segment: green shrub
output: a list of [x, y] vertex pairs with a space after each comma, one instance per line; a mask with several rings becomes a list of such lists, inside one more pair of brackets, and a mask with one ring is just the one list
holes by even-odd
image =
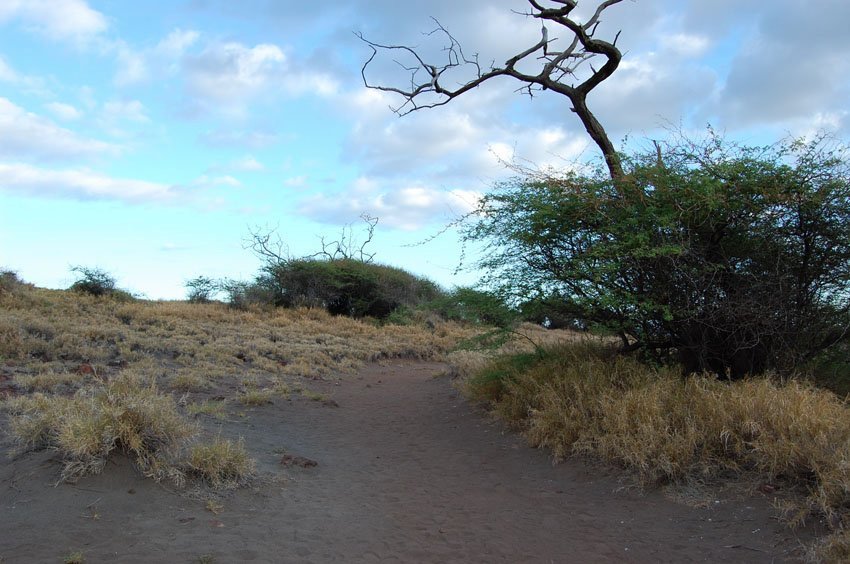
[[221, 289], [221, 282], [204, 276], [199, 276], [186, 282], [187, 294], [187, 298], [190, 303], [209, 303]]
[[444, 319], [448, 320], [499, 327], [507, 327], [518, 320], [518, 314], [509, 307], [502, 298], [491, 292], [462, 287], [458, 287], [444, 295], [439, 296], [425, 305], [426, 310], [435, 312]]
[[79, 277], [70, 287], [71, 290], [96, 296], [105, 296], [113, 293], [116, 289], [116, 279], [111, 275], [102, 269], [93, 267], [73, 266], [70, 271], [77, 273]]
[[276, 306], [291, 307], [320, 307], [335, 315], [344, 315], [357, 318], [366, 317], [385, 319], [396, 310], [403, 307], [414, 308], [438, 295], [441, 291], [434, 283], [398, 268], [351, 259], [297, 259], [267, 267], [264, 275], [258, 278], [257, 285], [271, 294], [271, 300]]

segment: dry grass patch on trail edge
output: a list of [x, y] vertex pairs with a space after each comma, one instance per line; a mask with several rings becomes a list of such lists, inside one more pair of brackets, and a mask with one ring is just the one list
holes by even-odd
[[823, 515], [834, 529], [850, 525], [850, 409], [834, 394], [794, 380], [782, 385], [763, 377], [728, 384], [713, 377], [691, 377], [683, 380], [676, 369], [655, 370], [594, 343], [575, 343], [535, 353], [498, 358], [466, 382], [468, 395], [491, 404], [495, 412], [527, 437], [531, 444], [550, 449], [557, 460], [573, 453], [590, 454], [635, 470], [647, 483], [696, 481], [736, 475], [786, 485], [788, 490], [802, 491], [788, 520], [793, 526], [813, 514]]
[[190, 473], [200, 478], [214, 488], [218, 489], [222, 488], [229, 489], [248, 484], [255, 474], [255, 462], [248, 454], [241, 438], [236, 442], [218, 437], [210, 443], [195, 445], [190, 449], [186, 463]]
[[51, 396], [37, 393], [30, 396], [22, 396], [6, 402], [5, 408], [11, 413], [10, 432], [16, 443], [23, 449], [53, 448], [61, 451], [64, 459], [61, 480], [70, 480], [84, 475], [100, 473], [111, 453], [118, 451], [130, 456], [145, 476], [160, 480], [168, 477], [178, 483], [182, 481], [182, 475], [173, 464], [183, 443], [196, 434], [197, 428], [180, 414], [172, 397], [159, 392], [154, 381], [137, 374], [127, 372], [99, 385], [81, 388], [73, 397]]

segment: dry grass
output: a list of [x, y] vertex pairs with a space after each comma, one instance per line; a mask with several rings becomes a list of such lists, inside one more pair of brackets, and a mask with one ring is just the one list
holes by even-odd
[[16, 378], [16, 382], [24, 391], [31, 392], [35, 391], [44, 392], [53, 392], [62, 387], [68, 389], [72, 389], [82, 383], [85, 379], [85, 375], [63, 371], [58, 372], [51, 370], [34, 374], [27, 374], [21, 375]]
[[10, 431], [15, 441], [24, 449], [39, 448], [55, 448], [63, 454], [64, 460], [62, 479], [69, 480], [83, 475], [100, 473], [109, 457], [114, 451], [123, 452], [132, 458], [145, 475], [160, 480], [167, 477], [179, 482], [181, 477], [172, 464], [183, 443], [195, 434], [196, 428], [179, 413], [172, 397], [160, 393], [154, 383], [132, 372], [126, 372], [101, 385], [82, 388], [72, 397], [50, 396], [39, 393], [31, 396], [22, 396], [8, 402], [6, 408], [11, 412]]
[[[331, 316], [322, 310], [306, 309], [284, 310], [251, 309], [238, 311], [221, 304], [130, 301], [32, 287], [10, 274], [0, 274], [0, 359], [5, 370], [0, 378], [0, 417], [19, 449], [57, 448], [63, 455], [62, 479], [101, 471], [109, 455], [125, 452], [147, 476], [182, 480], [183, 468], [213, 484], [230, 484], [250, 474], [251, 463], [242, 444], [223, 441], [194, 447], [186, 462], [182, 448], [195, 434], [198, 425], [186, 417], [203, 414], [223, 420], [228, 402], [258, 407], [307, 388], [306, 379], [326, 379], [356, 372], [364, 363], [395, 358], [441, 359], [460, 341], [476, 331], [454, 324], [379, 327], [371, 322]], [[211, 456], [225, 456], [222, 468], [214, 466]], [[177, 403], [169, 391], [183, 396]]]
[[80, 551], [76, 551], [71, 553], [64, 557], [63, 562], [65, 564], [85, 564], [85, 559], [83, 553]]
[[534, 352], [538, 348], [550, 348], [573, 342], [600, 341], [600, 339], [589, 334], [566, 330], [547, 330], [541, 326], [529, 323], [522, 323], [504, 344], [496, 348], [480, 347], [466, 347], [453, 351], [447, 355], [447, 360], [451, 366], [455, 376], [466, 379], [480, 372], [490, 365], [493, 360], [501, 357]]
[[119, 368], [135, 367], [156, 375], [162, 387], [184, 392], [202, 391], [212, 384], [253, 375], [258, 381], [272, 380], [293, 382], [303, 378], [327, 378], [342, 373], [354, 373], [367, 362], [393, 358], [441, 359], [462, 339], [472, 335], [475, 331], [450, 323], [441, 324], [434, 332], [426, 326], [376, 326], [366, 321], [331, 316], [321, 309], [235, 311], [222, 304], [190, 304], [183, 302], [125, 302], [68, 292], [22, 287], [15, 291], [0, 293], [0, 358], [15, 364], [23, 375], [34, 375], [49, 370], [74, 374], [83, 365], [91, 366], [98, 374], [114, 372]]
[[794, 509], [798, 519], [814, 513], [824, 515], [834, 527], [847, 520], [850, 513], [850, 410], [832, 393], [793, 380], [782, 385], [765, 378], [727, 384], [710, 377], [681, 379], [677, 370], [651, 370], [635, 361], [612, 354], [603, 346], [586, 343], [555, 348], [542, 355], [527, 355], [498, 359], [468, 381], [467, 390], [473, 397], [490, 402], [498, 415], [523, 432], [532, 444], [550, 449], [558, 460], [573, 453], [590, 454], [635, 470], [646, 482], [701, 480], [732, 476], [756, 478], [767, 483], [782, 483], [802, 491]]
[[272, 399], [275, 395], [274, 390], [268, 389], [253, 389], [249, 388], [239, 395], [239, 402], [246, 406], [260, 406], [273, 403]]
[[813, 563], [843, 563], [850, 562], [850, 530], [842, 530], [826, 537], [817, 542], [807, 550], [805, 561]]
[[223, 400], [206, 400], [199, 403], [191, 403], [186, 406], [187, 412], [190, 416], [205, 415], [221, 420], [226, 418], [226, 414], [225, 410], [226, 402]]
[[186, 464], [190, 472], [199, 477], [215, 488], [235, 488], [250, 482], [255, 473], [255, 462], [249, 456], [241, 439], [237, 442], [218, 437], [210, 443], [193, 446], [190, 450]]

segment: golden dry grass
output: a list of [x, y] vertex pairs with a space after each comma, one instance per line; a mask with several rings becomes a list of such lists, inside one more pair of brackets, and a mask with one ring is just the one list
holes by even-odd
[[255, 474], [255, 462], [249, 456], [241, 439], [236, 442], [218, 437], [211, 442], [193, 446], [189, 452], [186, 464], [190, 472], [202, 479], [214, 488], [234, 488], [248, 483]]
[[145, 475], [160, 480], [167, 477], [179, 482], [182, 477], [173, 465], [182, 445], [196, 433], [196, 428], [179, 413], [173, 398], [159, 392], [154, 382], [128, 370], [101, 384], [80, 388], [74, 396], [68, 397], [38, 393], [30, 396], [21, 396], [7, 402], [6, 408], [10, 413], [10, 433], [21, 448], [53, 448], [61, 452], [64, 460], [62, 474], [63, 481], [100, 472], [114, 450], [129, 455]]
[[525, 434], [532, 445], [549, 448], [557, 460], [574, 453], [589, 454], [634, 470], [647, 482], [702, 480], [733, 476], [787, 485], [801, 493], [791, 508], [791, 525], [814, 513], [825, 516], [832, 525], [850, 524], [850, 413], [846, 404], [830, 392], [793, 380], [781, 384], [764, 377], [726, 384], [710, 376], [682, 379], [676, 369], [653, 370], [633, 360], [614, 354], [599, 344], [578, 343], [548, 350], [544, 355], [529, 354], [498, 359], [467, 381], [467, 391], [476, 399], [489, 401], [497, 414]]
[[61, 291], [28, 288], [0, 295], [0, 358], [17, 365], [24, 374], [75, 372], [84, 364], [97, 374], [135, 365], [161, 378], [163, 387], [183, 391], [202, 390], [206, 382], [253, 376], [262, 381], [271, 375], [290, 379], [327, 377], [339, 373], [352, 373], [368, 362], [401, 357], [427, 359], [443, 358], [460, 339], [470, 336], [473, 331], [451, 323], [440, 324], [434, 331], [425, 326], [377, 326], [365, 321], [331, 316], [322, 310], [313, 309], [236, 311], [222, 304], [191, 304], [183, 302], [126, 302]]
[[[182, 481], [184, 470], [218, 487], [241, 481], [250, 463], [243, 444], [223, 441], [197, 445], [186, 454], [185, 448], [198, 428], [192, 418], [202, 414], [225, 420], [227, 405], [263, 406], [278, 398], [289, 398], [293, 391], [313, 400], [324, 398], [308, 389], [312, 381], [354, 373], [365, 363], [395, 358], [442, 359], [457, 342], [474, 334], [474, 330], [450, 323], [437, 325], [381, 326], [312, 309], [264, 309], [234, 310], [222, 304], [132, 301], [36, 288], [5, 277], [0, 291], [0, 420], [20, 449], [53, 448], [63, 455], [62, 480], [100, 471], [113, 451], [127, 453], [146, 476]], [[221, 469], [214, 466], [211, 459], [224, 455]]]

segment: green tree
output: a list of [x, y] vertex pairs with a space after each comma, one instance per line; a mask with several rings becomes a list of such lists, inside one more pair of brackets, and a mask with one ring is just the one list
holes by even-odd
[[735, 378], [773, 368], [788, 369], [846, 338], [850, 321], [850, 179], [845, 152], [822, 137], [810, 143], [788, 142], [761, 148], [735, 146], [711, 135], [704, 143], [683, 142], [623, 159], [625, 178], [614, 182], [604, 169], [586, 174], [570, 172], [559, 175], [528, 173], [484, 197], [465, 233], [466, 240], [492, 243], [492, 252], [478, 264], [490, 273], [487, 281], [521, 303], [545, 300], [548, 305], [558, 304], [558, 315], [604, 327], [620, 336], [625, 350], [638, 350], [658, 360], [679, 359], [687, 371], [710, 371]]

